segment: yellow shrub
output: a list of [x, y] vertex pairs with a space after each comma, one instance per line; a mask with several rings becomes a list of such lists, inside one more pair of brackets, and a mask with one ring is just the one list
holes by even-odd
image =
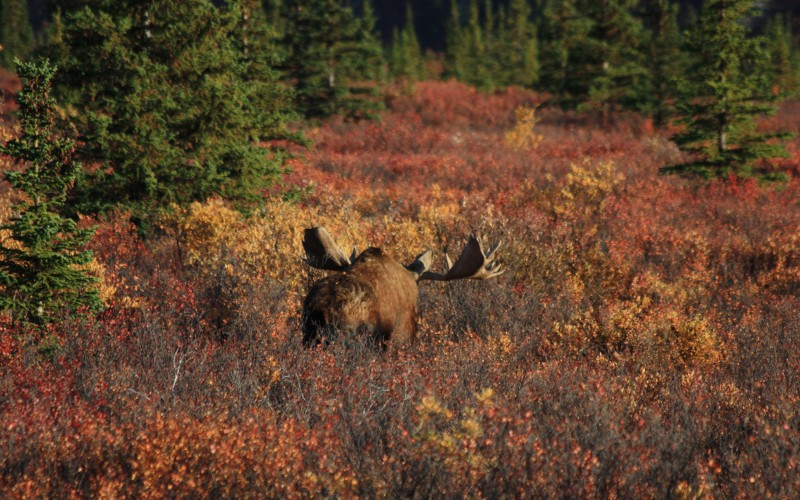
[[88, 263], [79, 267], [89, 275], [98, 279], [97, 287], [102, 304], [107, 307], [111, 304], [112, 300], [115, 296], [117, 289], [115, 285], [111, 283], [107, 276], [106, 267], [94, 258], [92, 258]]
[[686, 365], [712, 364], [720, 359], [718, 336], [712, 326], [706, 318], [700, 315], [696, 315], [688, 317], [672, 312], [666, 317], [667, 327], [662, 326], [659, 330], [664, 342], [673, 342], [681, 358]]
[[614, 189], [624, 180], [624, 175], [618, 172], [613, 162], [591, 163], [588, 159], [581, 164], [572, 164], [566, 176], [564, 185], [553, 201], [553, 211], [557, 216], [572, 218], [597, 214], [604, 208], [607, 198], [612, 194]]
[[[5, 144], [19, 135], [19, 126], [13, 126], [6, 122], [0, 121], [0, 144]], [[9, 170], [13, 170], [13, 162], [11, 158], [4, 155], [0, 155], [0, 171]]]
[[445, 407], [433, 396], [425, 396], [417, 407], [420, 422], [414, 434], [425, 449], [424, 453], [440, 457], [453, 474], [458, 475], [466, 465], [470, 476], [485, 474], [493, 464], [497, 463], [497, 457], [489, 455], [481, 449], [485, 434], [483, 420], [493, 406], [494, 390], [487, 388], [475, 394], [478, 403], [476, 407], [465, 408], [463, 417], [453, 421], [453, 413]]
[[520, 107], [515, 110], [516, 123], [513, 129], [507, 132], [504, 137], [506, 143], [514, 149], [523, 150], [535, 149], [542, 141], [543, 135], [536, 132], [535, 128], [539, 120], [536, 115], [537, 107]]
[[[10, 200], [1, 196], [0, 197], [0, 225], [7, 224], [11, 216], [11, 207]], [[11, 236], [11, 232], [7, 230], [0, 230], [0, 241], [3, 241]]]

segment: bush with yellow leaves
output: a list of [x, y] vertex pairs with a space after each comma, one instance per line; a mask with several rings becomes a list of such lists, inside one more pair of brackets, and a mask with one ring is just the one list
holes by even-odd
[[537, 107], [523, 107], [516, 108], [514, 112], [516, 121], [514, 128], [506, 133], [504, 137], [505, 141], [510, 147], [520, 150], [529, 150], [537, 148], [543, 139], [543, 135], [536, 131], [536, 126], [540, 119], [536, 115]]
[[453, 477], [464, 477], [476, 482], [484, 480], [497, 463], [498, 457], [492, 456], [491, 452], [496, 451], [487, 446], [492, 442], [486, 440], [483, 421], [487, 414], [491, 414], [494, 392], [491, 388], [486, 388], [475, 395], [477, 406], [464, 408], [462, 417], [455, 420], [453, 412], [446, 407], [434, 396], [425, 396], [417, 406], [419, 422], [415, 435], [420, 444], [419, 454], [440, 461], [447, 474]]

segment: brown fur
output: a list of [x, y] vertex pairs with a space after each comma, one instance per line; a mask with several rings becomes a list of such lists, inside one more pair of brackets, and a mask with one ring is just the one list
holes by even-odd
[[361, 253], [353, 264], [343, 272], [322, 279], [313, 286], [304, 302], [303, 313], [303, 342], [308, 345], [317, 343], [335, 330], [346, 331], [367, 331], [377, 343], [385, 347], [390, 340], [393, 344], [412, 342], [415, 338], [417, 330], [416, 323], [418, 295], [417, 275], [378, 249], [371, 247]]

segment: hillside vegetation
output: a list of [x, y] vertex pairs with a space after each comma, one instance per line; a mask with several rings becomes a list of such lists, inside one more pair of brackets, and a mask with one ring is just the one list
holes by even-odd
[[[0, 316], [0, 496], [5, 497], [405, 497], [593, 496], [614, 497], [796, 497], [800, 492], [800, 208], [800, 139], [787, 142], [788, 156], [779, 167], [792, 179], [777, 187], [737, 178], [703, 181], [659, 176], [659, 168], [682, 161], [681, 151], [647, 120], [621, 116], [603, 126], [557, 110], [538, 111], [539, 95], [519, 89], [484, 95], [456, 82], [417, 83], [411, 93], [392, 90], [379, 121], [352, 123], [333, 118], [306, 132], [314, 147], [298, 151], [281, 186], [271, 188], [262, 207], [245, 216], [219, 197], [161, 214], [144, 241], [125, 212], [80, 220], [81, 227], [96, 226], [90, 270], [100, 278], [105, 311], [26, 332]], [[312, 281], [324, 275], [303, 263], [302, 230], [324, 225], [343, 247], [376, 245], [406, 263], [426, 247], [435, 250], [435, 269], [444, 268], [444, 249], [456, 254], [472, 231], [505, 243], [500, 253], [507, 273], [490, 282], [425, 283], [421, 292], [420, 336], [416, 344], [380, 353], [363, 339], [344, 337], [325, 348], [301, 347], [300, 304]], [[760, 129], [800, 132], [800, 105], [789, 102]], [[17, 193], [0, 186], [0, 222], [8, 222]], [[5, 123], [3, 142], [16, 132]]]

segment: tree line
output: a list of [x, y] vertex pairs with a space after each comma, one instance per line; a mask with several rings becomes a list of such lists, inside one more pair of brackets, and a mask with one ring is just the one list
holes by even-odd
[[662, 172], [710, 178], [732, 176], [776, 180], [783, 176], [768, 160], [784, 154], [776, 136], [759, 133], [752, 118], [774, 110], [776, 101], [800, 89], [800, 54], [787, 19], [775, 16], [760, 35], [747, 27], [753, 13], [752, 0], [706, 0], [697, 16], [679, 22], [678, 4], [665, 0], [650, 0], [645, 10], [637, 0], [510, 0], [499, 9], [489, 0], [451, 1], [444, 54], [423, 53], [415, 28], [416, 19], [410, 4], [405, 9], [405, 25], [393, 31], [388, 47], [382, 43], [371, 1], [352, 3], [342, 0], [181, 0], [91, 0], [59, 2], [46, 31], [35, 41], [22, 0], [1, 0], [0, 65], [8, 67], [18, 58], [36, 58], [43, 62], [15, 63], [26, 85], [19, 97], [22, 136], [0, 148], [0, 152], [26, 166], [24, 173], [5, 171], [5, 178], [27, 197], [13, 208], [18, 217], [1, 227], [13, 236], [0, 243], [0, 289], [16, 291], [13, 299], [0, 301], [0, 309], [25, 304], [20, 314], [43, 322], [56, 296], [70, 307], [84, 305], [64, 291], [86, 286], [85, 278], [66, 272], [87, 259], [72, 248], [89, 236], [72, 223], [78, 213], [95, 214], [123, 208], [145, 233], [158, 211], [219, 195], [248, 211], [284, 171], [288, 144], [305, 142], [293, 123], [339, 115], [352, 119], [370, 118], [380, 110], [385, 85], [392, 80], [408, 82], [437, 77], [458, 79], [485, 91], [513, 85], [544, 91], [561, 107], [596, 114], [607, 122], [623, 110], [650, 115], [660, 125], [676, 119], [683, 125], [675, 141], [688, 155], [685, 164], [665, 166]]
[[[416, 18], [410, 2], [405, 4], [404, 21], [387, 34], [376, 30], [379, 20], [373, 2], [390, 11], [381, 0], [242, 0], [230, 2], [217, 1], [221, 10], [240, 4], [252, 14], [249, 20], [251, 51], [270, 49], [273, 66], [296, 91], [295, 106], [303, 115], [322, 117], [334, 114], [369, 117], [382, 83], [391, 77], [412, 80], [452, 77], [486, 91], [514, 84], [548, 92], [564, 107], [598, 111], [607, 116], [619, 108], [653, 115], [658, 124], [665, 122], [677, 89], [675, 84], [697, 58], [689, 39], [699, 28], [700, 12], [673, 0], [515, 0], [450, 0], [444, 33], [443, 52], [424, 51], [416, 32], [419, 25], [436, 24], [433, 20]], [[795, 95], [800, 89], [800, 50], [792, 28], [792, 18], [773, 9], [765, 24], [760, 22], [761, 70], [768, 72], [783, 95]], [[13, 57], [24, 59], [34, 50], [35, 40], [24, 0], [1, 0], [0, 65], [13, 70]], [[101, 0], [50, 0], [51, 20], [35, 45], [49, 46], [64, 20], [84, 8], [103, 9]], [[764, 1], [759, 3], [761, 11], [746, 12], [737, 22], [751, 23], [768, 15]], [[706, 1], [701, 11], [716, 2]]]

